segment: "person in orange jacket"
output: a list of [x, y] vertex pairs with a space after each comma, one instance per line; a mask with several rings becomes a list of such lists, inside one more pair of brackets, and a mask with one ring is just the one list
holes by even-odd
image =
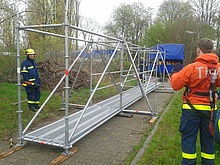
[[182, 165], [190, 164], [192, 165], [196, 165], [196, 160], [197, 156], [196, 151], [196, 143], [198, 132], [200, 130], [200, 139], [201, 151], [202, 165], [214, 165], [215, 154], [214, 147], [214, 135], [217, 107], [215, 103], [217, 102], [217, 98], [215, 94], [216, 87], [220, 87], [220, 66], [219, 59], [217, 55], [213, 53], [213, 42], [207, 38], [203, 38], [198, 41], [198, 45], [197, 52], [198, 56], [194, 62], [186, 66], [181, 70], [179, 64], [176, 64], [174, 67], [170, 82], [172, 87], [176, 91], [178, 91], [185, 87], [182, 98], [183, 103], [182, 106], [182, 115], [180, 121], [180, 126], [179, 130], [181, 134], [182, 160]]

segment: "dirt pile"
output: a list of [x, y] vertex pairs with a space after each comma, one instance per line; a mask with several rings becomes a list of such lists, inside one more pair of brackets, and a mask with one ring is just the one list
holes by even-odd
[[[48, 60], [47, 61], [41, 62], [38, 63], [38, 68], [41, 82], [41, 86], [44, 90], [45, 89], [53, 90], [57, 84], [65, 74], [65, 66], [64, 68], [63, 64], [64, 63], [60, 64], [57, 62], [52, 62]], [[83, 87], [88, 87], [89, 85], [89, 76], [86, 72], [81, 70], [79, 74], [77, 75], [78, 70], [72, 68], [70, 72], [69, 73], [69, 86], [71, 89], [73, 85], [73, 89], [77, 89]], [[65, 78], [64, 80], [61, 84], [57, 90], [58, 91], [64, 90], [63, 89], [64, 86], [65, 88]], [[77, 77], [77, 79], [75, 78]]]

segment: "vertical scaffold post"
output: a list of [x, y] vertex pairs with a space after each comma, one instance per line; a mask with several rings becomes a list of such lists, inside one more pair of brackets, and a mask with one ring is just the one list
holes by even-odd
[[[92, 94], [93, 88], [93, 57], [92, 46], [91, 44], [91, 48], [90, 61], [90, 96]], [[92, 98], [89, 104], [91, 107], [92, 105]]]
[[71, 146], [70, 147], [69, 138], [69, 108], [68, 104], [69, 96], [68, 97], [69, 93], [69, 65], [68, 46], [68, 31], [69, 27], [68, 18], [67, 12], [68, 14], [68, 6], [69, 2], [70, 1], [66, 0], [65, 9], [65, 18], [64, 22], [65, 36], [65, 144], [64, 148], [65, 150], [65, 154], [70, 154], [70, 152], [69, 150]]
[[23, 137], [22, 130], [22, 113], [23, 111], [21, 109], [21, 85], [20, 81], [21, 77], [20, 72], [21, 72], [20, 63], [20, 51], [19, 36], [20, 38], [19, 33], [19, 26], [20, 28], [19, 19], [19, 14], [17, 10], [16, 19], [16, 38], [17, 54], [17, 78], [18, 100], [18, 112], [17, 110], [18, 116], [18, 144], [16, 145], [21, 146], [23, 146], [23, 142], [22, 135]]
[[120, 55], [120, 113], [122, 113], [122, 102], [123, 88], [123, 66], [124, 52], [124, 43], [122, 43], [122, 47]]

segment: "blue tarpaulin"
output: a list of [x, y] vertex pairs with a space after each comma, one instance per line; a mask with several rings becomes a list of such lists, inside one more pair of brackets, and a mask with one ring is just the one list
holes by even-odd
[[[182, 64], [183, 64], [184, 56], [184, 45], [182, 44], [159, 44], [152, 47], [151, 48], [152, 51], [149, 53], [149, 60], [152, 62], [156, 57], [157, 51], [153, 51], [154, 50], [158, 50], [162, 53], [158, 53], [158, 59], [161, 61], [162, 61], [162, 57], [165, 62], [169, 73], [171, 73], [175, 63], [180, 62]], [[165, 69], [164, 68], [164, 64], [161, 62], [159, 62], [158, 68], [158, 73], [166, 73]], [[151, 65], [150, 68], [152, 68], [152, 64], [149, 65]]]
[[[162, 52], [162, 57], [164, 58], [165, 56], [165, 60], [183, 60], [184, 58], [184, 45], [182, 44], [160, 44], [156, 45], [150, 48], [154, 50], [160, 50], [158, 51]], [[156, 52], [151, 52], [150, 55], [150, 59], [155, 59], [156, 55]], [[160, 55], [159, 58], [160, 59], [161, 59]]]

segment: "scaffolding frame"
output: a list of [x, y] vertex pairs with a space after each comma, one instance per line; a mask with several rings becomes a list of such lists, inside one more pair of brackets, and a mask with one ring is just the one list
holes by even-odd
[[[64, 144], [55, 143], [51, 141], [44, 144], [52, 145], [64, 148], [66, 155], [70, 154], [70, 148], [72, 148], [72, 145], [90, 132], [117, 114], [122, 114], [126, 112], [129, 112], [124, 109], [136, 101], [143, 97], [145, 98], [147, 104], [150, 111], [145, 113], [146, 114], [155, 117], [157, 113], [152, 108], [148, 99], [147, 94], [152, 91], [156, 89], [164, 83], [159, 82], [155, 82], [151, 83], [153, 73], [155, 70], [148, 71], [150, 74], [148, 81], [145, 85], [140, 81], [138, 69], [136, 68], [135, 61], [137, 57], [138, 53], [153, 51], [144, 47], [130, 43], [129, 43], [124, 39], [119, 39], [109, 36], [97, 33], [74, 26], [69, 24], [67, 15], [68, 7], [68, 0], [67, 1], [65, 7], [65, 16], [64, 23], [62, 24], [36, 25], [20, 26], [19, 21], [19, 14], [17, 13], [16, 29], [17, 63], [17, 75], [18, 97], [18, 112], [17, 110], [18, 118], [18, 146], [23, 146], [25, 141], [30, 141], [37, 142], [43, 144], [42, 140], [38, 140], [29, 137], [30, 133], [26, 134], [27, 131], [33, 122], [39, 114], [43, 109], [46, 104], [55, 92], [62, 82], [65, 80], [65, 116], [62, 122], [64, 122], [65, 129]], [[20, 35], [19, 33], [21, 30], [26, 31], [48, 35], [58, 37], [64, 38], [65, 42], [65, 73], [56, 86], [41, 106], [39, 110], [37, 111], [24, 130], [23, 131], [22, 124], [22, 119], [21, 98], [21, 85], [20, 81], [21, 77], [20, 58], [20, 40], [19, 42]], [[112, 43], [112, 47], [114, 47], [114, 51], [100, 76], [100, 78], [91, 93], [90, 97], [87, 102], [83, 110], [76, 114], [78, 119], [74, 119], [75, 123], [73, 128], [70, 128], [69, 102], [70, 91], [69, 82], [69, 73], [73, 67], [82, 55], [83, 52], [87, 49], [89, 45], [94, 43], [109, 46], [105, 43]], [[73, 139], [73, 137], [76, 133], [79, 125], [85, 113], [88, 108], [95, 109], [97, 105], [91, 107], [91, 103], [92, 99], [109, 67], [110, 64], [115, 54], [118, 49], [120, 52], [120, 83], [119, 95], [115, 98], [119, 99], [119, 108], [112, 113], [103, 120], [93, 126], [89, 131], [81, 133]], [[125, 76], [126, 81], [128, 76], [133, 75], [133, 74], [128, 73], [133, 69], [136, 78], [138, 82], [138, 88], [130, 89], [132, 93], [138, 89], [140, 90], [141, 94], [137, 94], [137, 97], [127, 103], [123, 103], [124, 97], [130, 90], [123, 92], [123, 88], [126, 82], [122, 80]], [[85, 42], [85, 45], [81, 51], [75, 59], [71, 65], [69, 65], [69, 60], [68, 41], [70, 40], [76, 40]], [[93, 41], [83, 40], [79, 38], [70, 37], [68, 34], [69, 29], [72, 29], [87, 33], [94, 36], [102, 38], [109, 41]], [[59, 27], [64, 28], [64, 35], [57, 34], [40, 30], [37, 29], [42, 28], [48, 28], [51, 27]], [[123, 64], [124, 57], [125, 51], [127, 51], [127, 55], [131, 63], [129, 70], [126, 75], [124, 75]], [[136, 53], [134, 59], [131, 52], [135, 51]], [[157, 51], [157, 56], [155, 57], [161, 56], [161, 52]], [[153, 64], [156, 65], [156, 58]], [[111, 107], [104, 107], [111, 110]], [[58, 120], [55, 124], [60, 122]], [[102, 102], [97, 104], [101, 105]], [[116, 82], [114, 86], [117, 86]], [[50, 123], [49, 127], [52, 125]], [[167, 70], [166, 65], [165, 68]]]

